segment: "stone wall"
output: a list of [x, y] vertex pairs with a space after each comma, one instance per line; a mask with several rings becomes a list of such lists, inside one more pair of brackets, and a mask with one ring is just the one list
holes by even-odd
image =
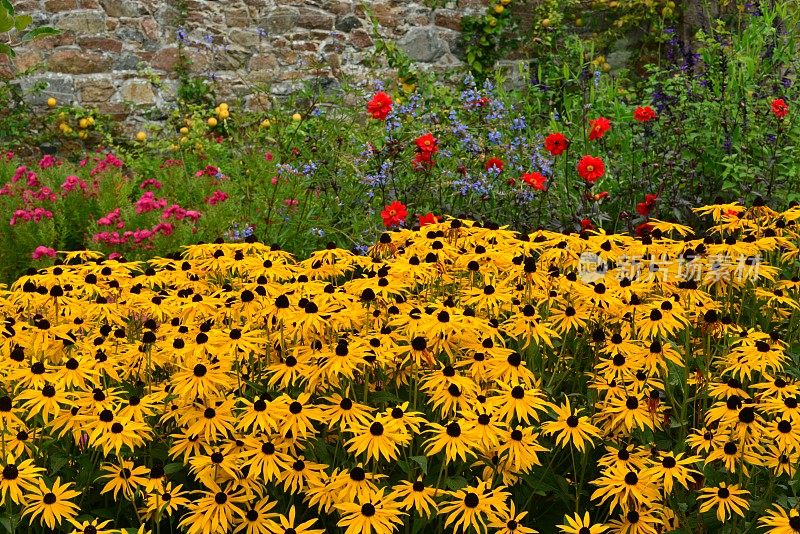
[[318, 79], [325, 84], [343, 75], [367, 76], [374, 50], [370, 24], [364, 10], [367, 5], [379, 21], [382, 36], [393, 40], [417, 61], [435, 68], [460, 64], [459, 28], [462, 15], [484, 11], [487, 0], [461, 0], [433, 10], [417, 0], [21, 0], [14, 2], [18, 13], [32, 14], [37, 25], [49, 24], [63, 31], [60, 35], [39, 40], [18, 49], [13, 65], [0, 65], [5, 70], [39, 69], [23, 81], [27, 87], [43, 79], [49, 86], [38, 98], [42, 101], [53, 95], [61, 102], [88, 105], [119, 118], [165, 108], [174, 99], [177, 86], [175, 68], [179, 58], [178, 40], [194, 74], [216, 80], [222, 96], [253, 94], [254, 87], [268, 87], [273, 94], [289, 94], [305, 79]]

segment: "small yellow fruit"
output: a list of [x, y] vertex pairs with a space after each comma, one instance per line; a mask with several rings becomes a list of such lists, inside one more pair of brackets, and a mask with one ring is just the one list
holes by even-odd
[[139, 131], [136, 135], [136, 139], [141, 142], [145, 141], [147, 139], [147, 135], [145, 132], [141, 131]]
[[185, 125], [189, 127], [191, 127], [193, 125], [193, 121], [194, 120], [186, 118], [188, 119], [185, 119]]
[[68, 125], [64, 123], [62, 123], [58, 125], [58, 127], [63, 133], [68, 127]]
[[87, 118], [87, 120], [90, 126], [94, 126], [95, 125], [95, 121], [94, 117], [91, 117], [91, 116]]
[[185, 135], [189, 133], [189, 129], [187, 127], [183, 127], [178, 131], [183, 135]]
[[170, 150], [173, 151], [177, 151], [179, 148], [179, 146], [175, 144], [173, 144], [170, 146]]
[[619, 2], [615, 1], [611, 1], [613, 2], [609, 2], [609, 8], [616, 8], [619, 6]]
[[207, 121], [208, 126], [213, 127], [215, 127], [218, 123], [217, 119], [213, 117], [210, 117]]
[[263, 128], [269, 128], [271, 124], [269, 120], [268, 119], [264, 119], [261, 123], [260, 126]]
[[540, 23], [543, 28], [547, 28], [550, 27], [551, 23], [550, 19], [549, 18], [545, 18]]
[[402, 89], [405, 93], [409, 94], [413, 93], [416, 89], [416, 84], [412, 84], [404, 83], [402, 85]]
[[222, 110], [226, 111], [229, 109], [229, 105], [226, 103], [224, 102], [218, 105], [219, 109]]
[[80, 131], [78, 135], [80, 139], [84, 140], [88, 138], [88, 133], [85, 131]]
[[583, 25], [583, 21], [581, 18], [577, 18], [575, 21], [575, 26], [578, 27], [582, 27]]
[[294, 113], [292, 116], [292, 120], [298, 122], [302, 120], [302, 115], [299, 113]]
[[665, 5], [671, 9], [674, 9], [676, 6], [675, 2], [671, 1], [668, 1]]
[[668, 18], [669, 17], [673, 14], [673, 10], [672, 9], [668, 7], [664, 7], [662, 10], [662, 15], [664, 18]]
[[195, 145], [195, 150], [200, 151], [202, 151], [203, 146], [202, 143], [198, 142], [196, 142]]
[[88, 119], [84, 118], [81, 118], [79, 121], [79, 128], [84, 129], [85, 129], [89, 126], [89, 122]]
[[63, 130], [65, 134], [68, 134], [73, 132], [72, 128], [66, 125], [65, 124], [65, 128]]
[[511, 0], [500, 0], [500, 3], [503, 5], [507, 5], [511, 3]]
[[490, 17], [489, 20], [489, 24], [491, 27], [495, 27], [497, 25], [497, 21], [494, 17]]
[[53, 108], [57, 105], [57, 101], [55, 98], [51, 97], [49, 99], [48, 97], [47, 103], [48, 107]]
[[180, 143], [184, 144], [184, 143], [188, 142], [188, 138], [186, 137], [181, 137], [180, 139]]
[[610, 64], [606, 62], [602, 66], [602, 70], [607, 73], [608, 72], [610, 72], [612, 68]]
[[505, 9], [503, 5], [499, 4], [498, 4], [494, 6], [494, 12], [497, 14], [501, 14], [503, 13]]
[[228, 117], [229, 119], [229, 111], [226, 109], [221, 109], [218, 114], [220, 120], [226, 120]]

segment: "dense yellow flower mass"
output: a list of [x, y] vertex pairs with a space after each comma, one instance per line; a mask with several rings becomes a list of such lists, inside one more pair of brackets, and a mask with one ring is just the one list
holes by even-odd
[[[743, 476], [794, 477], [800, 454], [800, 392], [792, 349], [800, 323], [798, 256], [800, 208], [777, 214], [766, 208], [704, 207], [714, 219], [711, 229], [695, 237], [687, 227], [661, 222], [643, 237], [587, 232], [569, 235], [540, 231], [528, 235], [456, 219], [385, 234], [365, 257], [331, 247], [299, 262], [283, 251], [255, 242], [193, 245], [180, 254], [142, 264], [106, 259], [92, 252], [70, 253], [62, 264], [25, 276], [0, 292], [0, 366], [3, 469], [0, 483], [1, 501], [21, 511], [21, 524], [149, 528], [167, 522], [188, 532], [309, 532], [389, 533], [412, 521], [431, 521], [449, 531], [532, 532], [556, 527], [537, 523], [536, 491], [544, 477], [563, 476], [570, 513], [560, 521], [563, 532], [656, 532], [707, 511], [708, 520], [725, 522], [747, 513], [752, 492]], [[132, 525], [90, 517], [80, 493], [88, 490], [130, 505]], [[63, 454], [91, 458], [92, 476], [67, 480], [51, 460], [56, 447]], [[797, 511], [773, 506], [760, 521], [775, 532], [798, 531]], [[674, 495], [695, 492], [690, 508], [675, 506]]]

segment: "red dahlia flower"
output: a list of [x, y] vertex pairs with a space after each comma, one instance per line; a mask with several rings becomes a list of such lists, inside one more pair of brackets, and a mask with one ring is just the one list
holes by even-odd
[[485, 165], [485, 169], [488, 173], [494, 167], [498, 173], [503, 171], [504, 167], [504, 163], [500, 158], [493, 157], [486, 160]]
[[367, 110], [374, 119], [379, 120], [385, 120], [388, 115], [392, 110], [393, 101], [387, 93], [381, 91], [376, 93], [368, 103], [367, 106]]
[[428, 152], [417, 152], [412, 161], [412, 168], [416, 171], [422, 171], [431, 169], [433, 165], [432, 153]]
[[547, 136], [544, 141], [544, 147], [551, 155], [556, 156], [560, 155], [568, 148], [569, 142], [567, 138], [563, 134], [556, 132]]
[[771, 103], [771, 110], [774, 116], [779, 119], [783, 119], [787, 116], [789, 112], [789, 108], [787, 104], [784, 99], [773, 99]]
[[649, 215], [651, 211], [654, 206], [658, 196], [654, 194], [646, 194], [644, 202], [637, 203], [636, 209], [639, 214], [645, 217]]
[[595, 140], [600, 139], [604, 136], [606, 132], [610, 130], [611, 126], [610, 120], [604, 117], [600, 117], [589, 121], [590, 127], [589, 136], [589, 140]]
[[649, 106], [640, 106], [635, 109], [633, 116], [635, 120], [641, 123], [645, 123], [650, 122], [656, 119], [657, 115], [655, 111]]
[[543, 191], [546, 190], [545, 184], [546, 178], [545, 176], [537, 172], [532, 172], [523, 174], [522, 179], [526, 184], [532, 187], [537, 190]]
[[582, 228], [582, 230], [591, 230], [595, 229], [595, 226], [590, 219], [586, 218], [582, 219], [581, 219], [580, 223]]
[[635, 235], [640, 237], [644, 235], [650, 234], [653, 229], [653, 224], [647, 222], [639, 225], [635, 227]]
[[603, 159], [589, 155], [584, 155], [577, 165], [578, 174], [586, 181], [593, 184], [601, 177], [604, 175], [605, 169]]
[[437, 140], [431, 133], [427, 133], [416, 139], [416, 145], [420, 151], [425, 152], [432, 154], [438, 152]]
[[430, 224], [434, 224], [438, 222], [438, 217], [430, 212], [425, 215], [419, 216], [419, 222], [420, 228]]
[[406, 205], [398, 201], [393, 201], [392, 203], [385, 207], [381, 214], [385, 227], [390, 228], [398, 225], [405, 220], [407, 213]]

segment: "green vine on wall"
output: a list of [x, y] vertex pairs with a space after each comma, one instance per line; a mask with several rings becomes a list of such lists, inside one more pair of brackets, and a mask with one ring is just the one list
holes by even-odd
[[477, 80], [481, 80], [490, 74], [496, 62], [508, 51], [517, 46], [518, 40], [514, 35], [517, 25], [511, 12], [510, 5], [513, 0], [492, 0], [483, 15], [462, 17], [461, 27], [467, 65]]
[[185, 24], [188, 18], [188, 0], [176, 0], [177, 15], [176, 20], [177, 36], [177, 60], [174, 68], [178, 81], [177, 95], [180, 105], [193, 104], [206, 104], [214, 102], [213, 91], [205, 79], [193, 75], [191, 69], [192, 61], [186, 52], [186, 46], [188, 39]]

